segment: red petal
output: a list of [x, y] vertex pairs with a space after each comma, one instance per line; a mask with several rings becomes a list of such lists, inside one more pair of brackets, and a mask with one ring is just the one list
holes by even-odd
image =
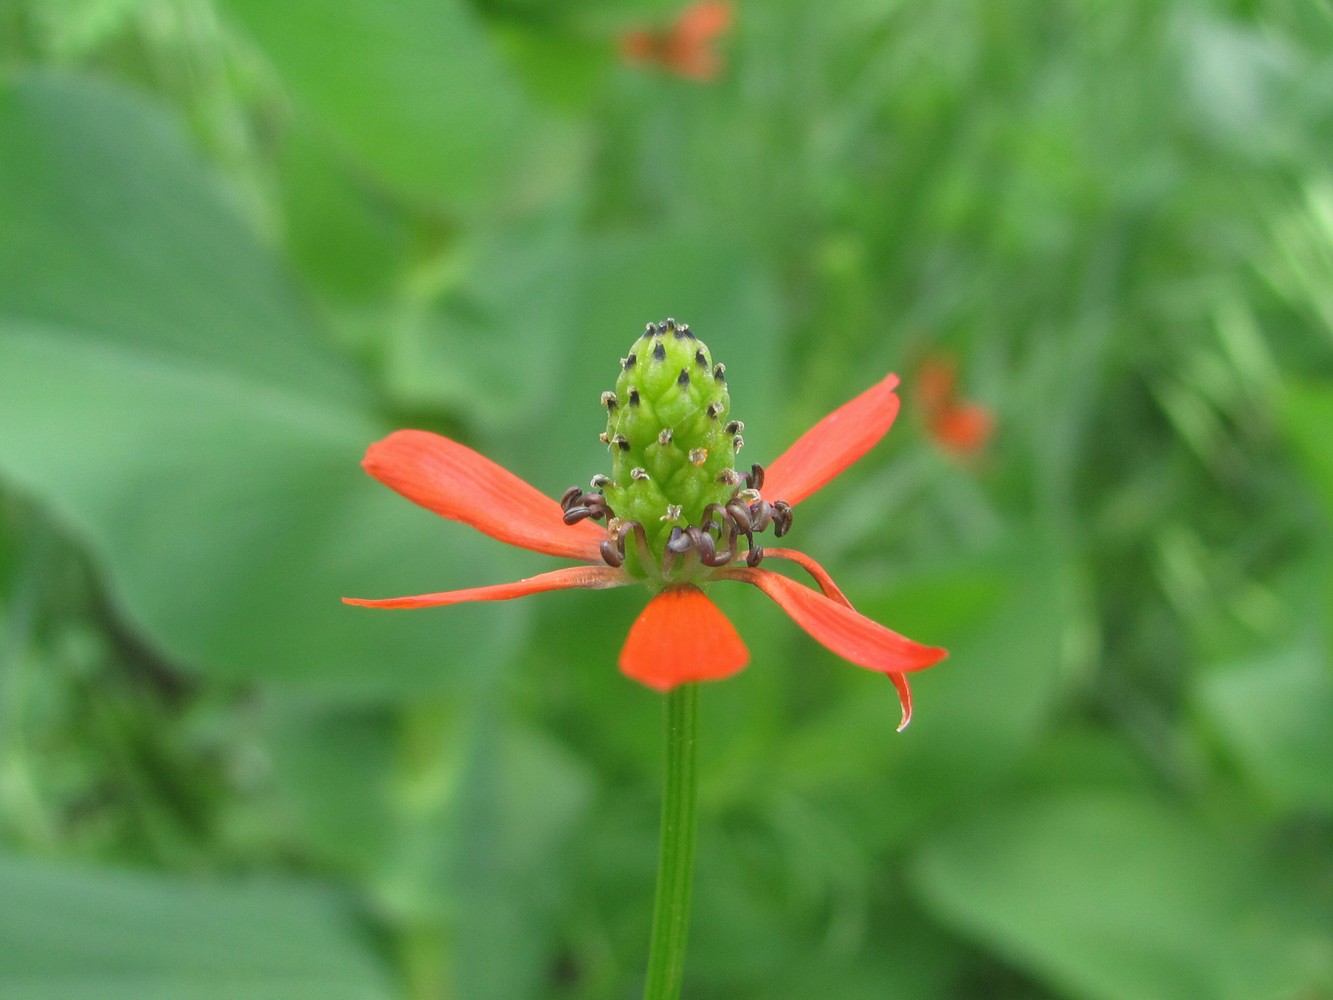
[[917, 643], [878, 624], [840, 603], [774, 572], [760, 569], [739, 568], [722, 572], [717, 576], [752, 583], [779, 604], [798, 625], [829, 650], [857, 665], [887, 673], [898, 673], [922, 670], [942, 660], [947, 654], [946, 650]]
[[826, 570], [812, 558], [800, 551], [781, 548], [771, 548], [766, 546], [763, 550], [764, 557], [785, 559], [795, 562], [808, 572], [814, 579], [824, 595], [851, 609], [852, 604], [832, 579]]
[[796, 504], [820, 489], [874, 446], [891, 427], [899, 408], [899, 399], [894, 391], [898, 383], [897, 376], [890, 374], [882, 381], [824, 417], [767, 467], [762, 492], [765, 498]]
[[625, 585], [630, 582], [630, 578], [620, 570], [608, 567], [578, 566], [553, 571], [515, 582], [439, 593], [384, 599], [369, 599], [343, 598], [343, 602], [350, 605], [380, 608], [413, 608], [450, 605], [459, 603], [506, 600], [559, 589], [603, 589]]
[[418, 430], [401, 430], [370, 446], [362, 465], [370, 475], [412, 501], [446, 518], [464, 523], [503, 542], [534, 551], [596, 563], [600, 561], [599, 546], [606, 533], [587, 520], [572, 526], [565, 525], [560, 505], [514, 475], [469, 448], [440, 435]]
[[725, 678], [741, 670], [749, 661], [748, 651], [729, 620], [697, 587], [685, 585], [664, 590], [652, 599], [632, 626], [620, 656], [620, 668], [624, 674], [654, 689], [664, 692], [682, 683]]
[[[813, 577], [825, 596], [850, 609], [854, 610], [853, 606], [823, 567], [812, 558], [801, 551], [766, 547], [764, 551], [765, 558], [782, 558], [795, 562], [807, 571]], [[902, 713], [898, 732], [904, 730], [910, 721], [912, 713], [912, 698], [910, 688], [905, 674], [892, 671], [885, 671], [898, 693]]]

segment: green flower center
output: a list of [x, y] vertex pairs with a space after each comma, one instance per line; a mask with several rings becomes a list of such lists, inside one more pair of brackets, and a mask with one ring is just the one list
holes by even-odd
[[744, 424], [730, 418], [730, 401], [723, 364], [714, 362], [706, 345], [686, 325], [669, 318], [662, 324], [649, 324], [623, 360], [615, 388], [601, 395], [608, 412], [607, 428], [601, 437], [612, 455], [612, 475], [593, 477], [591, 494], [572, 486], [561, 499], [567, 524], [589, 517], [607, 521], [608, 539], [601, 545], [604, 560], [640, 578], [671, 582], [697, 579], [741, 557], [754, 566], [763, 556], [752, 536], [772, 524], [780, 537], [791, 524], [791, 507], [780, 501], [771, 504], [759, 498], [763, 469], [755, 464], [745, 473], [735, 469]]

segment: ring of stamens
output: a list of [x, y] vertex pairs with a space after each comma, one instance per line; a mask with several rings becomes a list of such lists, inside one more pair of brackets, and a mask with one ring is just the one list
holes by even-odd
[[[749, 472], [736, 474], [738, 485], [725, 504], [715, 503], [706, 506], [699, 525], [673, 525], [662, 554], [659, 572], [664, 579], [672, 579], [676, 573], [686, 571], [691, 561], [710, 569], [722, 568], [743, 557], [749, 567], [759, 566], [765, 550], [755, 542], [755, 536], [772, 527], [775, 536], [781, 538], [790, 530], [793, 517], [792, 507], [785, 500], [767, 501], [758, 492], [764, 478], [763, 466], [755, 463]], [[589, 492], [572, 485], [560, 498], [564, 522], [570, 526], [586, 519], [607, 521], [607, 536], [599, 545], [602, 560], [609, 566], [620, 569], [626, 562], [628, 540], [632, 540], [639, 563], [647, 569], [655, 565], [643, 524], [618, 518], [601, 491], [606, 482], [606, 476], [597, 476], [593, 482], [595, 489]], [[680, 516], [679, 508], [674, 505], [668, 509], [671, 521]]]

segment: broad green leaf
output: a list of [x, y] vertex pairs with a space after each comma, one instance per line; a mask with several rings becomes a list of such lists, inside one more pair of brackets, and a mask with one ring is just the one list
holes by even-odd
[[406, 0], [388, 7], [374, 0], [351, 0], [332, 6], [313, 0], [272, 3], [261, 0], [224, 0], [223, 7], [268, 56], [302, 109], [308, 109], [345, 147], [387, 180], [422, 200], [456, 207], [496, 201], [512, 181], [532, 173], [552, 151], [548, 144], [559, 131], [534, 115], [526, 96], [514, 82], [469, 5], [456, 0]]
[[243, 997], [270, 1000], [387, 1000], [395, 995], [389, 975], [371, 948], [366, 931], [345, 899], [311, 886], [292, 882], [190, 882], [154, 875], [80, 867], [76, 868], [0, 855], [0, 994], [8, 1000], [232, 1000]]
[[1217, 728], [1237, 762], [1274, 799], [1292, 808], [1333, 813], [1333, 675], [1314, 643], [1307, 643], [1208, 672], [1197, 680], [1196, 695], [1201, 710]]
[[331, 350], [274, 260], [255, 242], [217, 182], [160, 112], [115, 89], [49, 76], [20, 82], [0, 92], [0, 289], [0, 478], [44, 503], [88, 542], [123, 613], [176, 660], [221, 676], [317, 681], [364, 692], [434, 687], [495, 663], [505, 650], [496, 622], [523, 620], [517, 609], [471, 608], [450, 616], [363, 612], [340, 605], [340, 595], [384, 596], [502, 580], [510, 573], [500, 547], [410, 505], [365, 477], [358, 466], [364, 447], [387, 430], [372, 414], [369, 395], [351, 368]]
[[1314, 985], [1326, 931], [1303, 893], [1263, 853], [1184, 813], [1143, 796], [1074, 794], [967, 815], [959, 824], [936, 834], [918, 855], [912, 872], [923, 902], [939, 919], [1042, 978], [1063, 994], [1099, 1000], [1176, 1000], [1235, 1000], [1296, 995]]

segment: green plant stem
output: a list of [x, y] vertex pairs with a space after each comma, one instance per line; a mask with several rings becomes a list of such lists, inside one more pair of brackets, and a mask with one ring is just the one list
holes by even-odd
[[697, 824], [697, 721], [698, 685], [690, 683], [674, 688], [667, 696], [665, 708], [665, 775], [657, 881], [647, 976], [644, 995], [645, 1000], [676, 1000], [680, 996], [688, 934]]

